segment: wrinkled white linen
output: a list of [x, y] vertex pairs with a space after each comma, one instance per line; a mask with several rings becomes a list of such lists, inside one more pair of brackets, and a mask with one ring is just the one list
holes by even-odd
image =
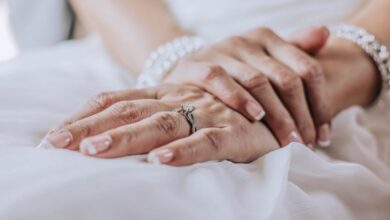
[[390, 126], [390, 115], [388, 111], [371, 115], [360, 108], [355, 107], [341, 113], [333, 123], [333, 144], [330, 148], [313, 152], [298, 144], [293, 144], [269, 154], [250, 164], [235, 164], [228, 162], [211, 162], [180, 168], [150, 165], [143, 162], [143, 156], [129, 157], [110, 160], [95, 159], [83, 156], [78, 153], [64, 150], [43, 150], [34, 148], [48, 129], [76, 111], [89, 97], [99, 92], [126, 88], [133, 85], [133, 79], [110, 60], [97, 42], [90, 39], [85, 41], [64, 43], [55, 48], [25, 54], [12, 62], [0, 66], [0, 220], [37, 219], [41, 220], [62, 219], [98, 220], [103, 219], [225, 219], [229, 220], [274, 219], [390, 219]]

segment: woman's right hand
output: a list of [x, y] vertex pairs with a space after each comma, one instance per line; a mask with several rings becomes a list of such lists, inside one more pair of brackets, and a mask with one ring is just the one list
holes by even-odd
[[[114, 158], [148, 153], [147, 161], [153, 163], [161, 163], [174, 166], [182, 166], [212, 160], [228, 160], [239, 163], [245, 163], [250, 162], [270, 152], [279, 148], [277, 141], [264, 123], [258, 122], [252, 123], [240, 114], [232, 110], [215, 97], [197, 86], [189, 85], [162, 84], [158, 86], [139, 90], [131, 89], [103, 93], [91, 99], [84, 108], [56, 130], [45, 137], [39, 147], [44, 149], [57, 148], [72, 150], [79, 150], [86, 155], [101, 158]], [[182, 106], [186, 104], [192, 106], [191, 110]]]
[[[331, 111], [327, 102], [325, 80], [321, 67], [308, 53], [316, 52], [325, 44], [329, 32], [324, 28], [309, 29], [294, 37], [293, 44], [285, 41], [279, 37], [272, 31], [266, 28], [260, 28], [240, 36], [232, 37], [182, 59], [166, 77], [163, 81], [173, 83], [190, 83], [206, 90], [216, 96], [226, 104], [251, 120], [260, 120], [264, 117], [265, 121], [280, 142], [283, 147], [291, 142], [302, 142], [311, 147], [316, 143], [320, 145], [329, 145]], [[304, 52], [298, 48], [304, 48]]]

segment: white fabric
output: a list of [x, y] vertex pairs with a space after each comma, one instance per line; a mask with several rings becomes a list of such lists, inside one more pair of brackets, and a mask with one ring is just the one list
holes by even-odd
[[66, 39], [70, 36], [72, 23], [72, 14], [67, 4], [67, 0], [6, 0], [10, 11], [10, 22], [13, 34], [18, 47], [22, 50], [27, 49], [35, 49], [35, 48], [51, 46], [61, 41]]
[[389, 161], [390, 135], [390, 111], [370, 115], [359, 108], [352, 108], [340, 114], [333, 124], [333, 144], [329, 149], [312, 152], [297, 143], [268, 154], [251, 164], [233, 164], [229, 162], [212, 162], [181, 168], [149, 165], [142, 161], [143, 156], [107, 160], [88, 158], [77, 153], [64, 150], [42, 150], [34, 148], [48, 129], [76, 111], [90, 96], [102, 91], [121, 89], [134, 85], [133, 80], [110, 60], [97, 42], [90, 39], [85, 41], [64, 43], [55, 48], [25, 54], [12, 62], [0, 66], [0, 219], [11, 220], [30, 219], [34, 220], [105, 219], [225, 219], [229, 220], [280, 219], [362, 219], [390, 220], [390, 162], [386, 165], [385, 160]]
[[167, 4], [183, 28], [202, 36], [210, 41], [216, 41], [232, 35], [237, 34], [259, 27], [269, 27], [277, 31], [280, 35], [285, 35], [298, 28], [314, 25], [319, 25], [335, 23], [342, 21], [350, 16], [370, 0], [247, 0], [243, 1], [237, 0], [198, 0], [194, 1], [186, 0], [164, 0]]

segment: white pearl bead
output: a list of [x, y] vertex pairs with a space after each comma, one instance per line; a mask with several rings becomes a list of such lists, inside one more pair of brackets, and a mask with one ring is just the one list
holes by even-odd
[[157, 85], [161, 78], [163, 74], [171, 69], [174, 64], [181, 58], [195, 51], [200, 49], [203, 45], [203, 41], [197, 37], [193, 37], [185, 36], [176, 39], [159, 47], [153, 52], [151, 54], [149, 58], [145, 61], [143, 73], [139, 77], [137, 83], [137, 88], [144, 88], [144, 87]]

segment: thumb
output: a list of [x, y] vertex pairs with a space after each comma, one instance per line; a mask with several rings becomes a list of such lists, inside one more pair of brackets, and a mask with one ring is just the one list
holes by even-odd
[[296, 31], [289, 37], [289, 41], [293, 44], [306, 52], [313, 54], [314, 54], [320, 51], [325, 45], [329, 37], [329, 31], [327, 27], [322, 26], [320, 27], [312, 27], [303, 29]]

